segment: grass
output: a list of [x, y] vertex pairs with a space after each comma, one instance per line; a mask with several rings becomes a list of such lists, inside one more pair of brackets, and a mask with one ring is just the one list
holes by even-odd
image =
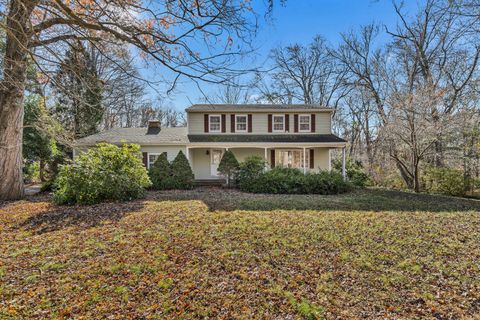
[[480, 201], [378, 190], [366, 190], [339, 196], [279, 196], [253, 195], [217, 189], [198, 189], [194, 191], [150, 193], [146, 200], [127, 203], [109, 203], [91, 206], [54, 206], [47, 197], [35, 197], [22, 201], [0, 204], [0, 319], [80, 318], [134, 318], [157, 319], [229, 318], [326, 319], [336, 318], [419, 319], [466, 319], [480, 317]]

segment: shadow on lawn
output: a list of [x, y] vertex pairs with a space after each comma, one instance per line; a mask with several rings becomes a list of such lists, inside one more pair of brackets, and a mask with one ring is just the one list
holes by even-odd
[[274, 195], [245, 193], [229, 189], [200, 187], [193, 190], [185, 191], [178, 190], [157, 192], [148, 192], [148, 199], [158, 201], [167, 200], [171, 201], [192, 200], [199, 200], [205, 203], [211, 211], [216, 210], [224, 210], [228, 211], [239, 210], [260, 210], [265, 211], [282, 209], [289, 210], [366, 211], [426, 211], [433, 212], [456, 211], [480, 211], [480, 200], [423, 194], [417, 194], [392, 190], [372, 189], [357, 190], [349, 193], [338, 195]]
[[52, 205], [45, 211], [37, 213], [29, 217], [16, 227], [34, 231], [38, 234], [59, 230], [64, 228], [73, 227], [82, 229], [86, 229], [102, 225], [108, 223], [118, 221], [128, 214], [141, 210], [144, 206], [144, 201], [135, 201], [131, 202], [118, 202], [104, 203], [96, 205], [82, 206], [62, 206]]

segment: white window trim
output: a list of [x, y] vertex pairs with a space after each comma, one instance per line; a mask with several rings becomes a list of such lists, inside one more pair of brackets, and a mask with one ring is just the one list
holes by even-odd
[[[218, 133], [222, 132], [222, 116], [219, 114], [209, 114], [209, 125], [208, 123], [209, 128], [209, 132]], [[212, 130], [211, 125], [211, 118], [214, 117], [218, 117], [219, 119], [219, 130]]]
[[[285, 126], [286, 128], [285, 119], [285, 114], [273, 114], [272, 117], [272, 132], [285, 132]], [[276, 130], [275, 127], [275, 117], [282, 117], [283, 119], [283, 128], [280, 130]]]
[[[300, 152], [301, 154], [301, 158], [300, 162], [301, 166], [296, 169], [303, 169], [303, 163], [302, 159], [303, 155], [303, 149], [293, 148], [278, 148], [280, 149], [275, 149], [275, 164], [277, 167], [278, 161], [280, 158], [280, 154], [279, 156], [280, 151]], [[306, 158], [308, 158], [308, 161], [305, 161], [306, 170], [309, 170], [310, 168], [310, 155], [309, 150], [312, 148], [306, 148], [305, 155]]]
[[[299, 132], [311, 132], [312, 122], [311, 115], [309, 114], [307, 115], [303, 114], [299, 114], [298, 122], [298, 126]], [[306, 129], [301, 130], [301, 123], [300, 118], [303, 117], [308, 117], [309, 119], [309, 125], [308, 130]]]
[[[248, 132], [248, 115], [244, 114], [235, 114], [235, 132]], [[239, 130], [237, 124], [238, 126], [238, 122], [237, 117], [245, 117], [246, 121], [245, 123], [246, 125], [244, 130]]]
[[[150, 161], [150, 155], [156, 155], [158, 156], [162, 154], [163, 153], [147, 153], [147, 167], [149, 170], [151, 166], [149, 165], [151, 164]], [[153, 166], [153, 163], [152, 164]]]

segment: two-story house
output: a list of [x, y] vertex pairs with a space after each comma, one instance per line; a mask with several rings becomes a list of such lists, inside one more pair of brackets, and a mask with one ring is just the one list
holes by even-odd
[[161, 128], [158, 121], [150, 121], [147, 128], [118, 128], [83, 138], [77, 141], [77, 150], [90, 147], [102, 141], [115, 144], [135, 143], [140, 145], [145, 166], [149, 168], [160, 154], [166, 152], [168, 160], [173, 160], [180, 150], [184, 152], [192, 167], [196, 180], [212, 180], [220, 178], [217, 169], [225, 150], [231, 150], [240, 162], [253, 155], [263, 157], [270, 168], [277, 166], [298, 168], [305, 171], [331, 170], [331, 150], [335, 148], [345, 148], [346, 141], [332, 134], [332, 109], [313, 105], [286, 105], [244, 104], [240, 105], [220, 104], [196, 104], [186, 109], [187, 115], [187, 127]]

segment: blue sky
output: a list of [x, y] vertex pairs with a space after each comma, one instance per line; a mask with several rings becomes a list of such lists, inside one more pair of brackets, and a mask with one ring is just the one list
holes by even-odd
[[[373, 22], [384, 25], [390, 28], [394, 28], [397, 22], [397, 18], [395, 14], [391, 0], [287, 0], [285, 7], [277, 5], [274, 9], [271, 21], [261, 20], [259, 32], [254, 44], [258, 49], [255, 62], [259, 65], [264, 64], [271, 49], [275, 47], [288, 45], [294, 43], [308, 44], [316, 34], [320, 34], [331, 44], [335, 46], [339, 43], [341, 32], [345, 32], [363, 25]], [[198, 102], [203, 97], [197, 86], [189, 81], [183, 81], [178, 87], [175, 93], [169, 96], [167, 104], [179, 110], [183, 110], [192, 103]], [[404, 0], [406, 10], [413, 14], [417, 7], [417, 1]], [[200, 83], [202, 90], [207, 93], [216, 91], [217, 87], [213, 85]], [[141, 71], [145, 78], [156, 78], [154, 72], [161, 72], [161, 68], [154, 70]], [[262, 8], [265, 0], [253, 0], [255, 7]], [[386, 39], [387, 35], [381, 35]]]

